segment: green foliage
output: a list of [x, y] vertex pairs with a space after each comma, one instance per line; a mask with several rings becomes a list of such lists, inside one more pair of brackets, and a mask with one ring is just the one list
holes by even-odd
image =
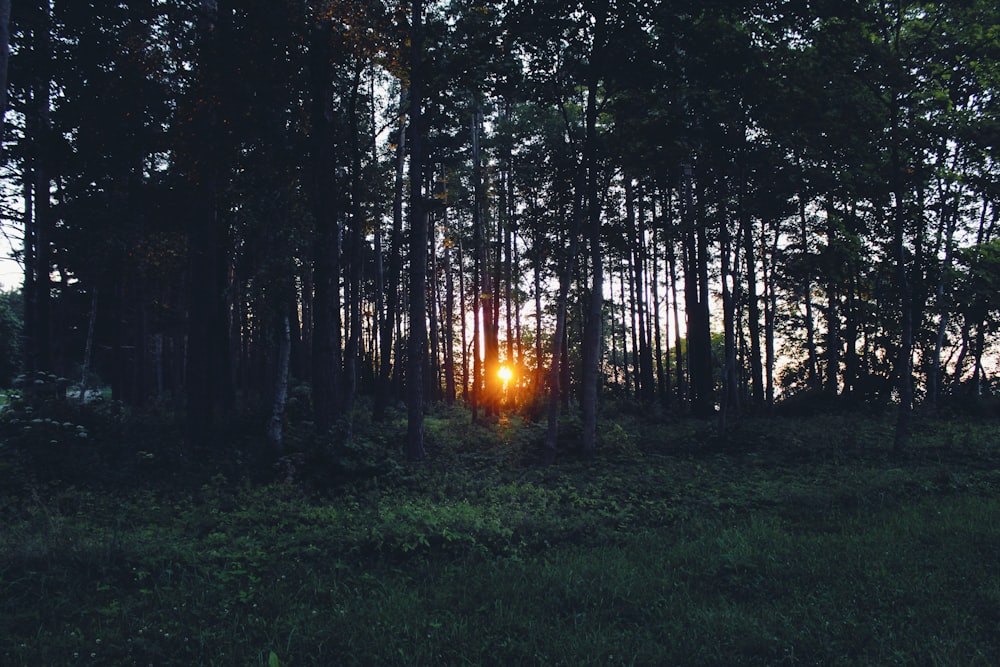
[[23, 327], [22, 316], [23, 308], [20, 302], [21, 298], [20, 292], [0, 292], [0, 388], [10, 387], [15, 376], [19, 373], [22, 366], [21, 335]]
[[[515, 420], [470, 425], [465, 411], [438, 410], [428, 417], [430, 460], [421, 466], [366, 473], [322, 491], [303, 483], [255, 483], [219, 473], [197, 485], [159, 485], [116, 492], [0, 476], [0, 660], [5, 664], [359, 664], [674, 664], [697, 665], [922, 663], [988, 665], [1000, 659], [1000, 581], [996, 568], [1000, 449], [995, 422], [916, 422], [910, 460], [890, 459], [891, 422], [840, 416], [745, 421], [721, 438], [704, 422], [652, 420], [629, 416], [603, 422], [596, 458], [544, 467], [524, 467], [520, 451], [533, 445], [532, 425]], [[353, 425], [355, 439], [369, 448], [392, 448], [400, 423], [370, 424], [359, 418]]]
[[15, 377], [14, 389], [7, 393], [7, 404], [0, 414], [0, 439], [16, 462], [25, 466], [25, 471], [40, 478], [79, 481], [100, 477], [112, 471], [123, 473], [131, 467], [123, 458], [122, 439], [123, 409], [120, 404], [100, 399], [83, 403], [65, 396], [69, 380], [47, 373], [34, 373]]

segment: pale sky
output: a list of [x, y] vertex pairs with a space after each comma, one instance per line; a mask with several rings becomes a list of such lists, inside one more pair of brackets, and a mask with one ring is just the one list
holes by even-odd
[[8, 291], [21, 285], [23, 277], [23, 272], [18, 263], [5, 254], [0, 257], [0, 291]]

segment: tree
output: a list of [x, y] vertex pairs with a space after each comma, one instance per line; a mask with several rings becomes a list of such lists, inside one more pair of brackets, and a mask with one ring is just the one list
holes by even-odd
[[21, 296], [19, 292], [0, 292], [0, 387], [9, 387], [21, 370], [22, 353], [21, 348], [21, 338], [23, 327], [21, 316], [24, 307], [19, 303]]
[[409, 461], [419, 461], [425, 458], [424, 441], [424, 373], [427, 354], [426, 307], [427, 233], [426, 209], [423, 198], [424, 158], [424, 131], [422, 111], [424, 88], [424, 13], [422, 0], [413, 0], [411, 16], [410, 82], [409, 99], [410, 106], [409, 223], [410, 267], [409, 290], [410, 309], [407, 366], [407, 432], [406, 453]]

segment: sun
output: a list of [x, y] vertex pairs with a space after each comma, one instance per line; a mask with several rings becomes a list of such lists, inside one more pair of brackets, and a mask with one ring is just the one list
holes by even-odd
[[511, 368], [505, 365], [501, 365], [497, 372], [499, 379], [505, 384], [509, 382], [513, 377], [513, 372]]

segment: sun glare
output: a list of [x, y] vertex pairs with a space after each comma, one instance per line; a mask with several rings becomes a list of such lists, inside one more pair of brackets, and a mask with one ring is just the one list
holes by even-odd
[[507, 366], [501, 366], [497, 371], [499, 379], [506, 384], [511, 380], [513, 376], [513, 372], [511, 368]]

